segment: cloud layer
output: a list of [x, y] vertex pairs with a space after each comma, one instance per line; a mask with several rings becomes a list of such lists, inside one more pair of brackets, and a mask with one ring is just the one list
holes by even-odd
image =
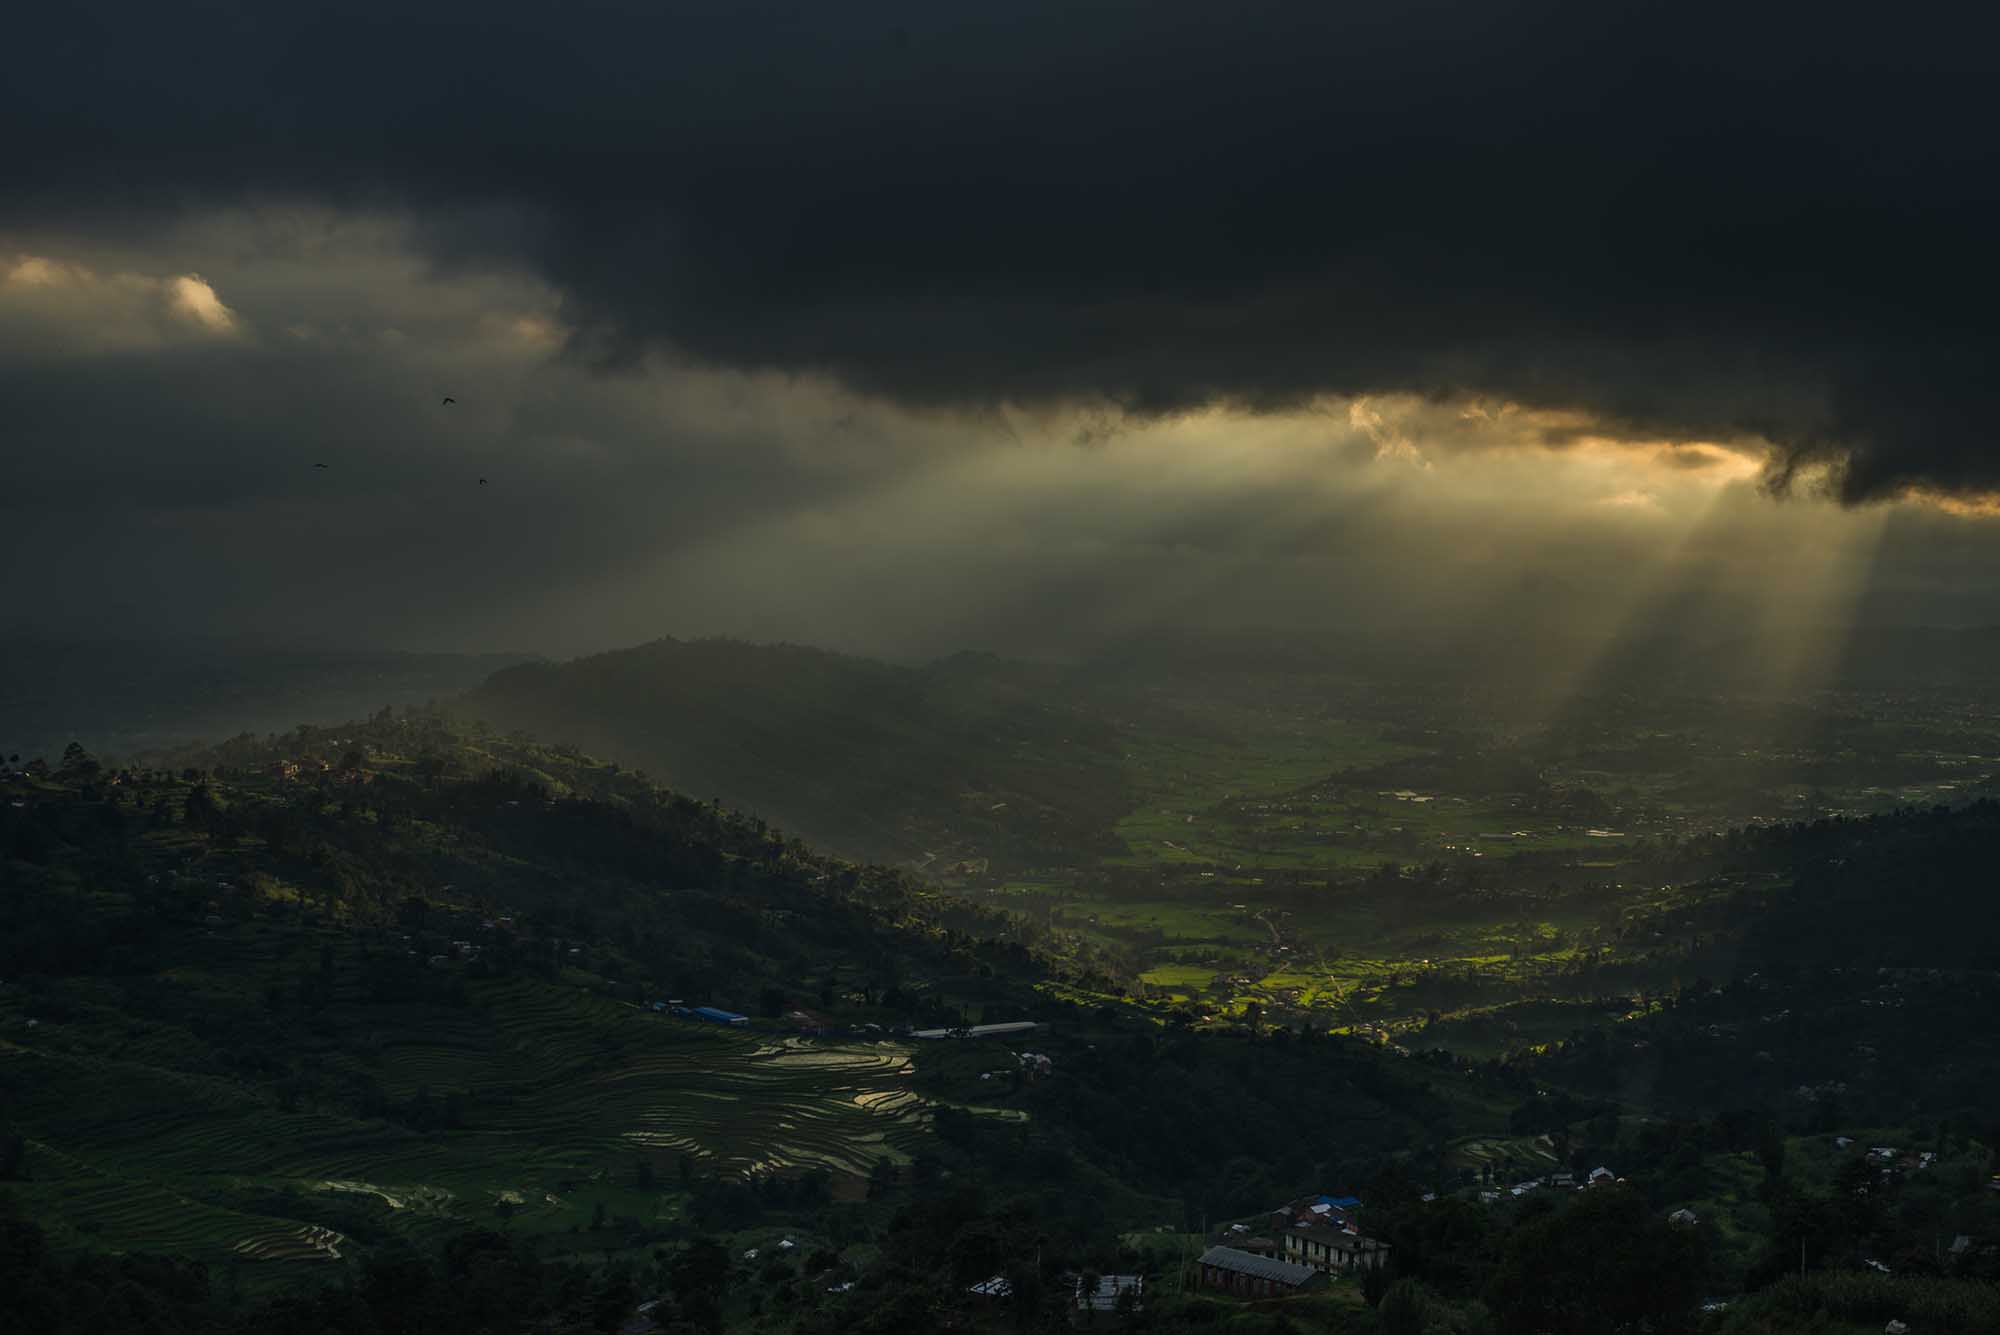
[[449, 272], [530, 274], [554, 293], [553, 321], [586, 359], [632, 362], [659, 346], [706, 366], [818, 376], [916, 408], [1072, 405], [1143, 418], [1215, 405], [1290, 410], [1330, 394], [1481, 398], [1586, 415], [1597, 430], [1670, 440], [1770, 441], [1780, 468], [1834, 464], [1841, 498], [2000, 489], [1985, 383], [1994, 358], [1996, 157], [1988, 107], [2000, 18], [1968, 7], [1817, 6], [1808, 17], [1725, 4], [1415, 3], [1387, 6], [1149, 3], [888, 4], [841, 5], [289, 6], [188, 15], [130, 3], [43, 7], [17, 23], [0, 114], [14, 130], [2, 227], [124, 243], [173, 217], [272, 199], [410, 214], [422, 253]]
[[1248, 415], [1220, 406], [1136, 421], [1090, 407], [1006, 406], [970, 413], [867, 397], [826, 376], [704, 367], [649, 354], [612, 376], [564, 353], [564, 293], [530, 274], [436, 267], [421, 218], [278, 210], [211, 215], [128, 242], [62, 237], [61, 257], [25, 252], [0, 263], [0, 398], [9, 408], [0, 562], [15, 573], [1, 630], [219, 633], [410, 647], [588, 652], [668, 635], [731, 634], [917, 657], [974, 647], [1028, 655], [1077, 655], [1147, 630], [1330, 629], [1495, 643], [1508, 637], [1610, 633], [1659, 607], [1704, 630], [1830, 615], [1831, 600], [1877, 596], [1889, 618], [1961, 621], [2000, 616], [2000, 604], [1963, 576], [2000, 560], [2000, 526], [1907, 505], [1861, 511], [1774, 502], [1759, 491], [1760, 457], [1713, 444], [1607, 434], [1587, 416], [1489, 400], [1318, 396], [1291, 411]]

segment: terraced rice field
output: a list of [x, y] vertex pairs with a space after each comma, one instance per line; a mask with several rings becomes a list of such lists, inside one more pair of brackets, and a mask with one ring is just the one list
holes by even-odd
[[[523, 1227], [568, 1227], [593, 1199], [615, 1190], [617, 1209], [659, 1215], [668, 1204], [627, 1199], [634, 1160], [653, 1157], [659, 1182], [678, 1181], [675, 1166], [685, 1153], [708, 1174], [746, 1174], [812, 1168], [864, 1177], [879, 1159], [909, 1163], [928, 1122], [928, 1107], [911, 1092], [908, 1051], [895, 1044], [835, 1044], [720, 1029], [661, 1017], [559, 984], [513, 979], [471, 982], [465, 1007], [377, 1008], [357, 999], [337, 1004], [339, 1031], [379, 1036], [364, 1054], [330, 1053], [326, 1064], [368, 1077], [391, 1100], [455, 1095], [464, 1125], [430, 1134], [325, 1108], [282, 1108], [248, 1082], [176, 1071], [154, 1060], [174, 1052], [168, 1041], [125, 1044], [116, 1057], [30, 1042], [0, 1049], [8, 1089], [21, 1093], [8, 1113], [31, 1136], [36, 1180], [23, 1198], [60, 1241], [121, 1251], [173, 1251], [215, 1263], [256, 1263], [256, 1269], [340, 1263], [356, 1249], [328, 1214], [360, 1209], [392, 1231], [412, 1233], [471, 1218], [490, 1224], [496, 1203], [509, 1202]], [[284, 1217], [231, 1207], [242, 1198]]]

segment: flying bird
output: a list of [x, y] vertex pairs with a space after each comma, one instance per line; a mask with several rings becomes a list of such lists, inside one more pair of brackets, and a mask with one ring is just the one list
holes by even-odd
[[452, 397], [446, 395], [442, 400], [442, 404], [447, 405], [455, 404], [456, 400]]
[[488, 485], [488, 479], [481, 477], [478, 480], [478, 485]]
[[321, 462], [317, 462], [313, 464], [313, 468], [317, 470], [325, 470], [329, 468], [328, 464]]

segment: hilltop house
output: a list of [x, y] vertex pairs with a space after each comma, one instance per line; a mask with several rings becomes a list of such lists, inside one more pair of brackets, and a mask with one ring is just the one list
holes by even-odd
[[1344, 1274], [1377, 1269], [1386, 1263], [1390, 1249], [1388, 1245], [1352, 1232], [1320, 1225], [1310, 1225], [1286, 1230], [1282, 1236], [1285, 1259], [1291, 1263], [1332, 1274]]
[[1249, 1298], [1285, 1296], [1325, 1284], [1324, 1274], [1316, 1269], [1219, 1245], [1208, 1247], [1199, 1259], [1199, 1282], [1201, 1287]]

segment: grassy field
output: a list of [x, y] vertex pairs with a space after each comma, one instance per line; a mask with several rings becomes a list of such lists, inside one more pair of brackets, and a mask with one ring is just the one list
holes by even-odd
[[1131, 850], [1129, 856], [1111, 860], [1129, 865], [1163, 862], [1242, 860], [1219, 841], [1211, 818], [1218, 805], [1277, 799], [1311, 785], [1340, 770], [1382, 763], [1411, 753], [1412, 748], [1380, 740], [1379, 730], [1366, 724], [1275, 716], [1214, 704], [1205, 709], [1204, 727], [1193, 735], [1143, 734], [1133, 741], [1124, 758], [1138, 803], [1115, 829]]

